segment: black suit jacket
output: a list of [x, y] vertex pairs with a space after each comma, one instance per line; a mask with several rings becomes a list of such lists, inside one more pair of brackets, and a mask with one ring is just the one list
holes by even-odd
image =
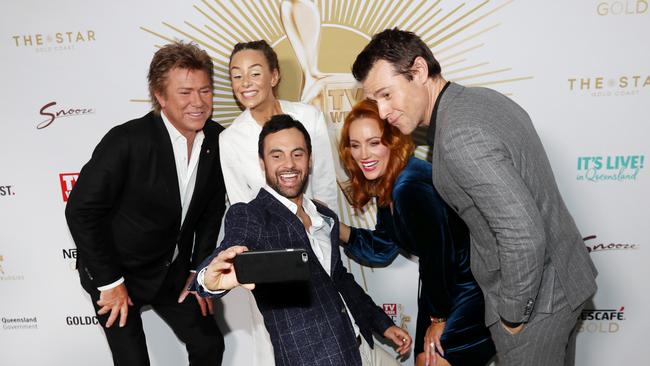
[[[109, 284], [123, 277], [131, 298], [143, 302], [151, 300], [157, 293], [166, 276], [173, 278], [173, 290], [179, 294], [189, 273], [215, 248], [222, 216], [225, 209], [225, 190], [219, 161], [218, 135], [224, 128], [209, 119], [203, 129], [205, 137], [200, 150], [191, 153], [200, 153], [195, 187], [189, 208], [182, 226], [179, 188], [172, 146], [169, 134], [160, 115], [151, 112], [143, 117], [115, 127], [108, 132], [95, 149], [90, 160], [83, 168], [67, 202], [66, 217], [70, 231], [78, 249], [78, 268], [82, 284], [89, 293], [97, 292], [97, 287]], [[177, 243], [179, 250], [178, 257], [171, 263]]]
[[[334, 212], [315, 202], [319, 212], [331, 220], [331, 276], [324, 270], [313, 251], [303, 225], [297, 216], [265, 190], [261, 189], [256, 198], [247, 204], [239, 203], [232, 206], [226, 215], [224, 240], [214, 253], [201, 264], [199, 271], [208, 266], [211, 260], [221, 251], [233, 245], [245, 245], [251, 250], [269, 250], [291, 248], [305, 248], [309, 255], [310, 279], [308, 283], [283, 283], [257, 286], [253, 292], [274, 346], [276, 366], [293, 365], [361, 365], [360, 354], [354, 332], [342, 299], [344, 299], [363, 336], [373, 346], [372, 331], [383, 334], [393, 323], [383, 310], [377, 306], [342, 265], [339, 247], [339, 223]], [[199, 293], [203, 296], [215, 296], [206, 292], [199, 286]]]

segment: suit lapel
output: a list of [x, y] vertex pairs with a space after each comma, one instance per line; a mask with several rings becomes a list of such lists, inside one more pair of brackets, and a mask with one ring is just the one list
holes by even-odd
[[261, 189], [258, 197], [262, 199], [265, 205], [265, 209], [270, 212], [272, 216], [277, 215], [281, 217], [288, 227], [288, 233], [290, 237], [297, 236], [298, 240], [295, 241], [300, 244], [303, 249], [307, 250], [310, 256], [315, 259], [317, 258], [312, 248], [306, 233], [304, 226], [298, 217], [279, 201], [264, 189]]
[[153, 124], [154, 126], [154, 149], [156, 149], [158, 157], [157, 161], [158, 165], [158, 170], [167, 189], [167, 193], [174, 206], [180, 214], [181, 209], [180, 194], [178, 183], [178, 179], [172, 145], [169, 134], [160, 115], [154, 115], [152, 111]]

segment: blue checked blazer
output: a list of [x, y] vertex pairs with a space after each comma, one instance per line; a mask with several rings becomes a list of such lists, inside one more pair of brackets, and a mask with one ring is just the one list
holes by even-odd
[[[325, 271], [313, 252], [304, 227], [298, 217], [265, 190], [261, 189], [257, 197], [248, 203], [237, 203], [228, 210], [225, 221], [225, 236], [222, 243], [199, 267], [198, 271], [206, 267], [219, 252], [233, 245], [245, 245], [251, 250], [273, 250], [291, 248], [302, 248], [309, 252], [310, 281], [302, 283], [259, 284], [253, 292], [273, 344], [276, 366], [292, 365], [327, 366], [361, 365], [360, 354], [352, 325], [346, 312], [342, 297], [350, 310], [365, 340], [373, 346], [372, 331], [381, 334], [393, 324], [389, 317], [375, 304], [343, 266], [340, 256], [338, 219], [334, 212], [316, 202], [318, 211], [331, 219], [332, 229], [331, 278]], [[216, 296], [206, 292], [197, 284], [200, 294], [205, 297]]]

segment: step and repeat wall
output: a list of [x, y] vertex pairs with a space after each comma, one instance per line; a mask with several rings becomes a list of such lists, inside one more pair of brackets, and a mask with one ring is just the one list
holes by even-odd
[[[650, 180], [645, 164], [648, 150], [650, 103], [650, 6], [647, 0], [507, 1], [498, 0], [364, 1], [333, 0], [301, 1], [191, 1], [151, 0], [135, 1], [25, 0], [0, 3], [0, 97], [3, 113], [0, 144], [0, 365], [111, 365], [111, 355], [87, 294], [80, 287], [75, 266], [76, 250], [64, 220], [66, 200], [83, 165], [102, 136], [114, 126], [150, 111], [146, 79], [149, 62], [157, 47], [177, 39], [196, 42], [215, 59], [214, 119], [226, 127], [240, 111], [228, 86], [227, 63], [233, 43], [265, 38], [279, 54], [282, 73], [279, 97], [314, 104], [324, 112], [334, 147], [346, 112], [363, 93], [349, 72], [355, 57], [375, 32], [396, 26], [419, 34], [441, 62], [444, 76], [463, 85], [491, 87], [513, 98], [529, 112], [550, 158], [561, 191], [585, 239], [585, 243], [599, 271], [598, 292], [582, 314], [578, 326], [577, 365], [648, 364], [650, 353], [643, 340], [648, 337], [650, 298], [648, 287], [650, 255], [648, 221], [650, 213]], [[417, 309], [417, 258], [398, 257], [389, 268], [368, 268], [344, 257], [346, 266], [396, 323], [414, 334]], [[248, 313], [241, 313], [243, 294], [236, 291], [217, 302], [217, 319], [226, 338], [225, 365], [248, 365], [251, 360]], [[168, 366], [186, 363], [186, 352], [166, 324], [149, 309], [143, 315], [152, 365]], [[376, 208], [355, 215], [341, 195], [338, 209], [344, 221], [356, 226], [372, 227]], [[426, 147], [418, 148], [417, 155], [426, 159]], [[346, 179], [339, 167], [338, 180]], [[413, 356], [403, 362], [413, 364]]]

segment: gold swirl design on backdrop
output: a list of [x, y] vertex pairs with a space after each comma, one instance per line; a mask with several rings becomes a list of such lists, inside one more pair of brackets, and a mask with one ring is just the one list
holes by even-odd
[[[235, 43], [264, 39], [275, 49], [279, 57], [282, 79], [278, 91], [279, 97], [290, 100], [301, 100], [318, 106], [326, 116], [334, 151], [341, 122], [351, 106], [363, 94], [349, 72], [356, 56], [374, 34], [384, 29], [396, 27], [415, 32], [425, 41], [441, 64], [445, 78], [470, 86], [483, 86], [502, 85], [533, 78], [529, 76], [512, 76], [509, 67], [493, 67], [474, 52], [485, 46], [481, 39], [487, 33], [499, 27], [500, 23], [491, 20], [497, 12], [515, 1], [469, 1], [472, 5], [449, 0], [410, 1], [366, 0], [264, 0], [242, 1], [233, 0], [211, 1], [203, 0], [193, 6], [199, 16], [178, 26], [162, 21], [163, 29], [158, 31], [145, 27], [140, 28], [166, 42], [182, 39], [194, 41], [209, 52], [215, 64], [214, 101], [213, 119], [226, 127], [242, 112], [231, 91], [228, 70], [229, 55]], [[341, 220], [353, 226], [371, 228], [375, 225], [376, 205], [370, 204], [364, 212], [355, 212], [339, 191], [339, 209]], [[425, 129], [417, 129], [413, 137], [419, 146], [415, 154], [420, 158], [430, 161]], [[340, 181], [347, 179], [339, 165], [336, 178]], [[366, 288], [365, 274], [362, 269], [362, 279]]]

